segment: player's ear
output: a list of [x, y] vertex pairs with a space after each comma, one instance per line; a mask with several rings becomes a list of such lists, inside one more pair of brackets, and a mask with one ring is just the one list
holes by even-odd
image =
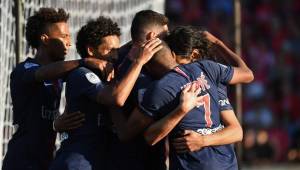
[[174, 51], [171, 51], [173, 59], [176, 59], [176, 55]]
[[94, 48], [90, 46], [86, 46], [86, 49], [89, 56], [94, 56]]
[[191, 56], [191, 60], [194, 61], [200, 59], [201, 56], [199, 50], [197, 49], [193, 49]]
[[153, 32], [149, 32], [146, 36], [146, 40], [150, 40], [156, 37], [156, 34]]
[[40, 40], [42, 44], [47, 45], [49, 41], [49, 39], [48, 35], [44, 34], [43, 33], [40, 37]]

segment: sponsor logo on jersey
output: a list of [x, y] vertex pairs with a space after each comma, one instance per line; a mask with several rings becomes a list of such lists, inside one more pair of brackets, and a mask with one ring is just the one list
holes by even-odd
[[25, 70], [26, 69], [30, 69], [28, 68], [39, 66], [38, 64], [29, 62], [26, 62], [24, 65]]
[[220, 106], [225, 106], [230, 104], [229, 100], [227, 97], [226, 99], [220, 100], [218, 101]]
[[44, 82], [44, 85], [47, 86], [52, 86], [54, 84], [50, 83]]
[[44, 119], [53, 121], [59, 114], [59, 110], [57, 109], [47, 109], [43, 106], [42, 105], [41, 116], [43, 119]]

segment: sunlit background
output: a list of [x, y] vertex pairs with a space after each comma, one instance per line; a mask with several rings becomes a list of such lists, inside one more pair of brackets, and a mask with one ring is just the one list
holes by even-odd
[[[300, 13], [300, 0], [275, 1], [269, 0], [243, 0], [241, 9], [242, 23], [242, 56], [250, 67], [254, 72], [255, 78], [254, 82], [244, 87], [243, 96], [243, 109], [242, 113], [243, 119], [242, 123], [244, 131], [242, 158], [243, 165], [268, 165], [285, 163], [290, 165], [294, 165], [300, 162], [300, 90], [299, 85], [300, 77], [299, 73], [300, 59], [300, 21], [298, 17]], [[166, 0], [166, 14], [172, 22], [171, 26], [192, 24], [203, 27], [211, 32], [221, 39], [234, 50], [234, 4], [232, 0]], [[280, 169], [287, 169], [279, 166]]]

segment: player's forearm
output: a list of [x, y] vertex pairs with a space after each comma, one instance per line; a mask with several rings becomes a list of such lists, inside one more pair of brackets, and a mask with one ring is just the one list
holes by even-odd
[[121, 107], [123, 106], [131, 91], [138, 77], [143, 65], [142, 63], [136, 61], [134, 62], [133, 62], [130, 68], [126, 74], [120, 81], [116, 82], [112, 91], [112, 96], [114, 100], [114, 103], [111, 103], [117, 106]]
[[227, 126], [222, 130], [210, 135], [203, 136], [204, 146], [212, 146], [221, 145], [230, 144], [241, 141], [243, 137], [243, 133], [242, 128], [238, 125], [231, 125]]
[[220, 55], [227, 61], [235, 67], [235, 68], [233, 69], [238, 70], [239, 74], [240, 74], [239, 79], [235, 79], [230, 83], [232, 84], [243, 83], [247, 83], [251, 82], [254, 78], [253, 73], [248, 67], [241, 57], [239, 56], [227, 47], [223, 42], [219, 41], [214, 44], [217, 46], [217, 51], [219, 55]]
[[144, 133], [144, 137], [146, 141], [149, 145], [154, 145], [157, 143], [169, 134], [184, 116], [186, 115], [184, 109], [183, 111], [179, 105], [176, 109], [166, 116], [150, 125]]
[[240, 56], [239, 56], [230, 49], [221, 41], [218, 41], [213, 44], [215, 45], [217, 49], [217, 53], [221, 56], [227, 61], [234, 66], [239, 67], [248, 68], [246, 64], [241, 58]]
[[78, 67], [80, 63], [79, 60], [73, 60], [71, 61], [61, 61], [53, 63], [40, 67], [35, 73], [35, 78], [37, 81], [52, 80], [58, 79], [63, 77], [66, 76], [69, 72]]
[[[132, 112], [129, 118], [127, 118], [124, 114], [121, 109], [117, 108], [112, 108], [110, 112], [111, 114], [112, 121], [117, 132], [118, 137], [122, 142], [126, 142], [130, 141], [134, 138], [144, 130], [145, 126], [148, 126], [148, 123], [146, 123], [144, 126], [144, 122], [148, 122], [148, 121], [143, 121], [143, 119], [142, 118], [138, 118], [134, 120], [133, 120], [135, 116], [133, 116], [131, 115], [136, 113]], [[133, 110], [136, 111], [138, 110]]]

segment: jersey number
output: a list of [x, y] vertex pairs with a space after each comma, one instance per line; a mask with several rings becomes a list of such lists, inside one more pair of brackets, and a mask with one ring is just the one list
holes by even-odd
[[210, 95], [208, 94], [206, 94], [202, 96], [203, 98], [202, 97], [202, 102], [200, 106], [203, 106], [204, 108], [205, 113], [204, 116], [206, 123], [206, 127], [211, 127], [212, 125], [211, 115], [210, 104]]

